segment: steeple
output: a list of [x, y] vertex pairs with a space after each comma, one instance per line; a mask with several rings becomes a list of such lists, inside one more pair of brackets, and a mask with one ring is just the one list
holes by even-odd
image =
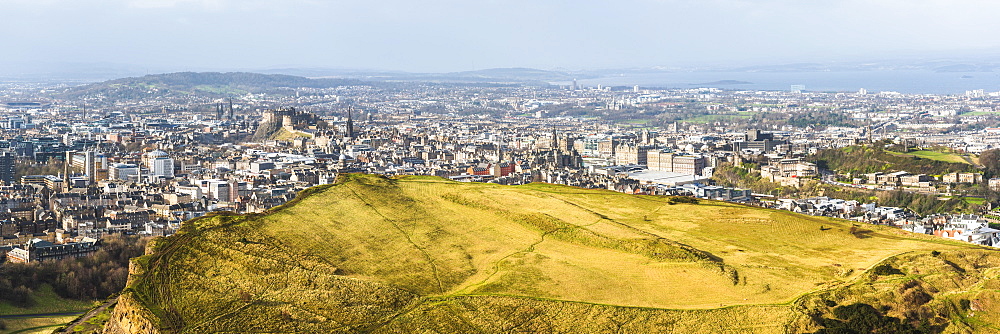
[[558, 147], [558, 141], [557, 132], [555, 126], [553, 126], [550, 141], [550, 145], [552, 150], [556, 150]]
[[497, 151], [498, 162], [503, 162], [504, 160], [502, 145], [503, 147], [503, 140], [501, 136], [498, 140], [496, 149]]
[[351, 139], [354, 139], [354, 131], [352, 113], [353, 107], [349, 107], [348, 112], [348, 119], [346, 125], [347, 136]]

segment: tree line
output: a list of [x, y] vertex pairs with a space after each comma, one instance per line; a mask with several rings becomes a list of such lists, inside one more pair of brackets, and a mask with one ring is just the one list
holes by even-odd
[[0, 266], [0, 301], [5, 301], [20, 307], [31, 307], [35, 302], [32, 297], [34, 291], [46, 283], [62, 298], [81, 300], [94, 300], [106, 298], [124, 288], [127, 280], [129, 259], [143, 255], [148, 238], [114, 235], [102, 239], [102, 245], [98, 251], [87, 257], [28, 263], [5, 263]]

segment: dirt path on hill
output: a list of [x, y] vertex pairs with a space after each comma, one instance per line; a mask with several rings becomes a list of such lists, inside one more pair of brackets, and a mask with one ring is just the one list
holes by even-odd
[[63, 330], [56, 333], [73, 333], [73, 328], [77, 326], [99, 314], [109, 307], [117, 303], [118, 297], [116, 296], [103, 304], [92, 310], [88, 312], [74, 321], [66, 325]]

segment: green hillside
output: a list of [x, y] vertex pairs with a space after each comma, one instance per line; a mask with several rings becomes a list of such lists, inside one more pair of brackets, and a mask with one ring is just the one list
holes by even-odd
[[860, 174], [878, 172], [905, 171], [918, 174], [940, 175], [955, 172], [975, 172], [980, 171], [958, 155], [926, 151], [917, 151], [906, 153], [901, 153], [888, 150], [879, 145], [860, 145], [821, 150], [809, 158], [813, 162], [817, 163], [820, 167], [844, 173]]
[[513, 186], [453, 182], [431, 177], [410, 177], [394, 180], [364, 175], [346, 175], [335, 185], [312, 188], [298, 199], [266, 215], [215, 215], [188, 222], [179, 234], [156, 242], [150, 254], [134, 260], [133, 274], [108, 327], [107, 332], [359, 332], [372, 333], [629, 332], [809, 332], [835, 326], [857, 308], [844, 307], [855, 302], [873, 306], [878, 317], [933, 332], [958, 332], [997, 327], [995, 294], [1000, 290], [1000, 259], [994, 251], [878, 226], [852, 226], [850, 222], [713, 201], [671, 205], [667, 197], [641, 196], [544, 184]]

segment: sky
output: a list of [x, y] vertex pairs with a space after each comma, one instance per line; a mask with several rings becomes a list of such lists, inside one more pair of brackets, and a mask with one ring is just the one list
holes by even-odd
[[806, 62], [848, 61], [924, 55], [971, 55], [1000, 51], [999, 1], [963, 0], [443, 0], [0, 0], [0, 70], [64, 64], [125, 64], [138, 67], [179, 70], [215, 70], [293, 68], [327, 68], [393, 70], [416, 72], [447, 72], [506, 67], [530, 67], [544, 69], [591, 69], [638, 67], [733, 66]]

